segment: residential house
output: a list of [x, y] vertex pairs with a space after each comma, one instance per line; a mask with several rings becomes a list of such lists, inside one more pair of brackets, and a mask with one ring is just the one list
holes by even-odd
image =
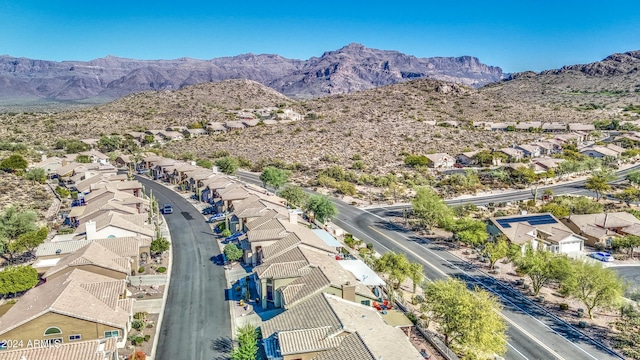
[[445, 153], [434, 153], [436, 154], [431, 154], [425, 155], [428, 161], [427, 166], [431, 168], [440, 169], [453, 167], [455, 163], [455, 158]]
[[223, 133], [227, 131], [227, 128], [224, 123], [216, 122], [210, 122], [209, 124], [208, 122], [206, 129], [209, 134], [216, 134]]
[[92, 191], [101, 190], [99, 189], [107, 188], [126, 193], [130, 194], [135, 197], [142, 197], [142, 184], [137, 180], [127, 180], [125, 181], [103, 182], [94, 183], [90, 185], [90, 190]]
[[559, 164], [564, 161], [564, 159], [558, 158], [533, 158], [535, 159], [531, 159], [531, 162], [537, 166], [541, 167], [542, 171], [556, 170], [557, 169]]
[[193, 129], [186, 129], [182, 131], [182, 135], [183, 134], [185, 138], [194, 138], [207, 135], [210, 133], [205, 129], [201, 128], [195, 128]]
[[556, 135], [555, 138], [556, 139], [563, 142], [564, 143], [573, 143], [578, 144], [583, 143], [586, 139], [585, 135], [581, 133], [572, 132], [572, 133]]
[[524, 144], [522, 145], [517, 145], [515, 149], [520, 150], [521, 150], [524, 156], [530, 158], [534, 157], [538, 157], [541, 155], [541, 151], [540, 147], [534, 144]]
[[563, 149], [562, 147], [562, 143], [558, 141], [553, 139], [548, 140], [540, 141], [531, 144], [537, 146], [540, 150], [540, 155], [549, 156], [555, 154], [561, 153]]
[[595, 246], [598, 242], [607, 246], [611, 246], [611, 240], [617, 236], [623, 236], [628, 234], [635, 235], [640, 235], [640, 220], [631, 214], [626, 212], [614, 212], [612, 213], [586, 214], [582, 215], [571, 215], [562, 221], [563, 223], [574, 232], [583, 236], [586, 238], [586, 243], [591, 246]]
[[49, 347], [81, 341], [111, 338], [117, 338], [119, 347], [125, 346], [132, 316], [133, 299], [126, 299], [126, 280], [116, 280], [106, 276], [77, 269], [75, 269], [30, 290], [0, 318], [0, 338], [16, 340], [17, 348], [27, 348], [39, 343], [41, 347]]
[[582, 251], [586, 239], [582, 236], [575, 234], [565, 225], [550, 213], [545, 213], [541, 214], [522, 215], [498, 217], [489, 219], [487, 230], [492, 235], [504, 234], [512, 244], [516, 244], [522, 247], [523, 251], [527, 245], [531, 245], [535, 249], [541, 249], [556, 253], [567, 254], [574, 254]]
[[625, 149], [612, 144], [608, 144], [607, 146], [594, 145], [589, 147], [584, 148], [580, 150], [580, 153], [594, 158], [600, 158], [611, 157], [615, 158], [620, 157], [621, 153], [625, 151]]
[[81, 139], [80, 141], [85, 144], [89, 146], [91, 148], [95, 148], [99, 142], [99, 139], [95, 138], [88, 138], [84, 139]]
[[91, 187], [96, 184], [107, 184], [129, 180], [127, 174], [121, 174], [117, 175], [113, 173], [107, 173], [105, 174], [97, 174], [93, 176], [87, 178], [75, 184], [74, 189], [80, 193], [88, 194], [91, 190]]
[[155, 181], [156, 180], [163, 180], [168, 181], [167, 177], [169, 172], [166, 168], [174, 166], [178, 161], [173, 159], [163, 158], [156, 162], [154, 167], [150, 170]]
[[507, 157], [507, 161], [510, 162], [516, 162], [521, 161], [524, 157], [524, 152], [521, 150], [514, 148], [502, 148], [495, 151], [498, 152], [505, 154]]
[[490, 128], [491, 131], [506, 131], [511, 125], [514, 129], [515, 127], [515, 123], [500, 122], [498, 123], [491, 123]]
[[[350, 291], [352, 292], [348, 298], [352, 301], [369, 305], [377, 298], [367, 286], [359, 282], [353, 274], [339, 265], [339, 261], [334, 258], [335, 253], [307, 247], [295, 247], [267, 261], [255, 268], [255, 274], [258, 294], [263, 308], [272, 306], [290, 308], [312, 295], [319, 292], [327, 292], [343, 297]], [[343, 293], [344, 285], [348, 285], [347, 293]]]
[[101, 152], [94, 150], [90, 150], [92, 151], [87, 151], [79, 153], [80, 155], [84, 155], [89, 157], [90, 161], [94, 163], [98, 163], [102, 165], [109, 165], [109, 157]]
[[542, 122], [536, 121], [538, 122], [524, 122], [516, 123], [515, 128], [516, 131], [527, 131], [532, 132], [538, 129], [542, 126]]
[[53, 266], [46, 271], [42, 277], [45, 281], [50, 281], [71, 271], [78, 269], [106, 276], [115, 279], [125, 279], [131, 274], [132, 266], [131, 268], [132, 261], [130, 257], [119, 255], [111, 251], [96, 241], [91, 241], [88, 245], [62, 258]]
[[127, 169], [131, 167], [134, 167], [135, 165], [130, 155], [119, 155], [115, 160], [114, 162], [116, 167], [120, 168], [124, 168]]
[[42, 155], [42, 160], [39, 162], [34, 164], [30, 164], [29, 169], [38, 168], [44, 169], [45, 173], [49, 176], [56, 173], [57, 170], [63, 166], [64, 159], [57, 157], [52, 157], [48, 159], [46, 155]]
[[405, 332], [398, 328], [387, 324], [382, 316], [375, 308], [363, 305], [326, 293], [322, 293], [311, 297], [292, 308], [263, 323], [260, 327], [267, 359], [277, 360], [314, 359], [320, 360], [341, 359], [375, 360], [388, 359], [416, 360], [424, 358], [411, 343]]
[[157, 135], [166, 142], [183, 140], [184, 136], [181, 132], [177, 131], [169, 130], [171, 131], [163, 130], [157, 133]]
[[570, 131], [582, 131], [587, 132], [594, 131], [596, 130], [594, 125], [592, 124], [573, 123], [568, 125]]
[[224, 125], [225, 127], [230, 130], [240, 130], [244, 129], [246, 125], [243, 122], [239, 121], [228, 121], [224, 123]]
[[84, 239], [80, 240], [75, 240], [51, 242], [46, 242], [38, 246], [35, 251], [36, 260], [32, 267], [37, 269], [39, 273], [43, 274], [48, 270], [59, 263], [64, 257], [82, 249], [92, 242], [96, 242], [108, 250], [122, 257], [127, 257], [131, 259], [131, 268], [135, 270], [148, 261], [150, 253], [150, 240], [137, 237], [124, 237], [122, 238], [115, 238], [88, 240]]
[[136, 166], [136, 170], [141, 171], [154, 169], [158, 162], [165, 160], [165, 158], [154, 154], [150, 154], [150, 155], [144, 157]]
[[117, 342], [117, 338], [108, 338], [104, 339], [100, 339], [84, 341], [76, 341], [64, 344], [58, 344], [49, 347], [46, 343], [41, 347], [40, 343], [32, 344], [32, 347], [14, 350], [8, 350], [0, 351], [0, 360], [120, 360], [118, 353]]
[[132, 216], [125, 217], [117, 214], [110, 213], [101, 215], [90, 221], [80, 224], [75, 231], [76, 237], [81, 238], [83, 237], [89, 240], [114, 237], [135, 237], [139, 236], [144, 239], [154, 239], [155, 233], [151, 225], [141, 224], [137, 218]]
[[243, 124], [247, 127], [254, 127], [258, 125], [260, 121], [259, 119], [245, 119], [247, 120], [242, 120], [242, 124]]
[[447, 121], [441, 121], [437, 122], [438, 127], [439, 126], [448, 127], [459, 127], [459, 121], [449, 120]]
[[459, 164], [466, 166], [477, 165], [478, 163], [477, 159], [475, 159], [475, 155], [480, 151], [477, 150], [475, 151], [465, 152], [461, 153], [456, 156], [456, 162]]
[[130, 131], [132, 132], [129, 132], [125, 133], [125, 138], [129, 138], [136, 141], [141, 144], [142, 143], [144, 142], [145, 137], [146, 133], [144, 132]]
[[553, 122], [551, 123], [543, 123], [541, 127], [544, 132], [566, 132], [567, 130], [567, 124], [563, 123], [557, 123]]

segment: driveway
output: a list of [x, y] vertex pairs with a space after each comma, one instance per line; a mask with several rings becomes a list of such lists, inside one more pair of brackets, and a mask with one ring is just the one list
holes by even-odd
[[210, 259], [220, 253], [210, 228], [198, 211], [183, 197], [162, 185], [139, 176], [135, 177], [145, 186], [146, 191], [152, 190], [159, 204], [169, 203], [173, 205], [174, 213], [165, 216], [171, 234], [173, 255], [170, 285], [168, 290], [166, 306], [156, 354], [156, 360], [174, 360], [178, 359], [201, 360], [226, 359], [231, 337], [230, 308], [225, 300], [226, 280], [223, 268], [215, 265]]

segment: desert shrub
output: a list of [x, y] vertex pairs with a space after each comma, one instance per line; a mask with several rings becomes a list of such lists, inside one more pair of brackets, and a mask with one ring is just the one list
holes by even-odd
[[144, 267], [139, 267], [138, 272], [139, 273], [144, 273], [145, 269]]
[[133, 316], [134, 319], [139, 320], [145, 319], [148, 315], [148, 313], [146, 312], [136, 312]]
[[166, 267], [159, 267], [157, 270], [158, 273], [165, 273], [167, 271]]
[[139, 331], [145, 327], [145, 323], [143, 320], [139, 320], [135, 319], [137, 320], [133, 320], [131, 325], [134, 329]]

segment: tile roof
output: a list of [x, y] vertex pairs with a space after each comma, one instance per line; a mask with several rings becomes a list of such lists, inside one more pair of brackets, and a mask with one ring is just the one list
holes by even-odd
[[84, 247], [64, 257], [54, 266], [47, 271], [42, 277], [45, 279], [66, 269], [84, 265], [93, 265], [99, 267], [126, 274], [130, 274], [131, 270], [131, 261], [130, 256], [125, 256], [119, 255], [108, 249], [95, 240]]
[[[105, 213], [95, 218], [96, 226], [96, 232], [106, 227], [111, 226], [119, 228], [140, 234], [147, 236], [153, 237], [155, 234], [154, 230], [149, 227], [140, 225], [130, 221], [125, 217], [121, 215], [112, 213]], [[82, 234], [86, 233], [86, 222], [81, 224], [80, 224], [74, 233], [78, 234]]]
[[377, 360], [372, 353], [371, 353], [357, 333], [354, 334], [344, 335], [339, 347], [334, 348], [319, 354], [312, 360]]
[[333, 295], [322, 293], [311, 297], [292, 308], [263, 323], [261, 327], [263, 338], [267, 340], [277, 338], [282, 353], [298, 354], [313, 351], [321, 351], [333, 344], [336, 351], [330, 349], [318, 355], [318, 359], [330, 360], [377, 359], [401, 359], [405, 360], [422, 359], [420, 354], [401, 330], [387, 325], [374, 308], [347, 301]]
[[[130, 309], [130, 304], [119, 301], [119, 297], [125, 292], [126, 286], [125, 280], [117, 280], [101, 275], [77, 269], [66, 273], [30, 290], [10, 309], [0, 319], [0, 336], [41, 316], [50, 312], [98, 323], [123, 329], [127, 326], [131, 311], [125, 309]], [[134, 299], [127, 299], [128, 303]]]
[[114, 354], [117, 353], [117, 338], [109, 338], [105, 339], [83, 341], [64, 343], [57, 346], [37, 347], [14, 350], [10, 350], [0, 351], [0, 360], [110, 360], [114, 359]]
[[268, 209], [261, 213], [260, 217], [254, 218], [250, 218], [249, 221], [245, 224], [248, 230], [250, 231], [258, 228], [262, 225], [274, 219], [279, 218], [284, 218], [284, 216], [277, 211], [273, 209]]
[[271, 257], [276, 256], [296, 247], [302, 245], [325, 251], [328, 253], [332, 254], [336, 252], [335, 248], [333, 248], [327, 245], [315, 234], [310, 229], [306, 229], [308, 232], [303, 231], [301, 226], [297, 227], [301, 229], [294, 230], [296, 231], [289, 234], [285, 237], [266, 247], [262, 248], [262, 251], [264, 259], [268, 259]]
[[[84, 247], [94, 241], [120, 256], [125, 256], [130, 257], [139, 255], [139, 248], [141, 247], [150, 245], [150, 240], [136, 237], [119, 237], [117, 238], [113, 238], [90, 240], [83, 239], [81, 240], [59, 241], [55, 242], [46, 242], [38, 246], [35, 251], [36, 257], [50, 256], [55, 255], [65, 255], [76, 251]], [[58, 249], [61, 252], [57, 253]]]

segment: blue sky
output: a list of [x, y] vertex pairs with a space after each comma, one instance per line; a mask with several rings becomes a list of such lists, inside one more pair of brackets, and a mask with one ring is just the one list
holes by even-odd
[[140, 59], [170, 59], [184, 57], [203, 59], [247, 53], [275, 53], [289, 58], [306, 59], [354, 42], [373, 48], [395, 50], [420, 57], [469, 55], [478, 57], [483, 63], [502, 67], [505, 72], [552, 69], [567, 65], [597, 61], [612, 53], [640, 49], [640, 6], [636, 0], [620, 0], [613, 2], [569, 1], [496, 1], [376, 1], [277, 1], [154, 1], [118, 0], [102, 1], [30, 0], [10, 1], [0, 0], [0, 54], [49, 60], [88, 60], [109, 55]]

